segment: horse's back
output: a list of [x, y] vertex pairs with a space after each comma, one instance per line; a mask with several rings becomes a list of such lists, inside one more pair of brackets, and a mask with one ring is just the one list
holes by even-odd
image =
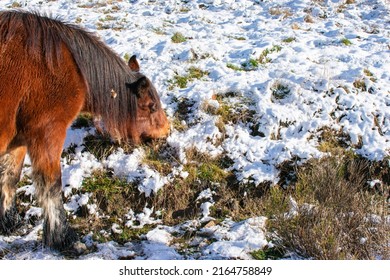
[[[29, 43], [32, 39], [24, 26], [24, 22], [17, 18], [14, 23], [10, 21], [6, 24], [1, 18], [4, 14], [0, 14], [0, 30], [7, 33], [11, 32], [12, 36], [1, 36], [0, 43], [0, 154], [13, 139], [21, 134], [27, 134], [20, 138], [33, 137], [32, 133], [36, 130], [45, 130], [50, 131], [50, 126], [61, 126], [65, 130], [81, 109], [83, 105], [87, 88], [83, 78], [70, 52], [64, 43], [59, 44], [55, 55], [50, 56], [56, 61], [52, 63], [48, 62], [45, 48], [35, 48], [32, 53]], [[40, 42], [42, 46], [46, 42]]]

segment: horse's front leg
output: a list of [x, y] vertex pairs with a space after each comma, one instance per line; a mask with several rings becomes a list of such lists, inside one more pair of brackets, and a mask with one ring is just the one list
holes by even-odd
[[23, 164], [26, 153], [26, 147], [22, 146], [13, 149], [0, 157], [0, 227], [0, 233], [9, 235], [13, 232], [22, 224], [21, 219], [17, 211], [15, 203], [16, 199], [15, 192], [16, 194], [17, 184], [20, 180], [20, 176]]

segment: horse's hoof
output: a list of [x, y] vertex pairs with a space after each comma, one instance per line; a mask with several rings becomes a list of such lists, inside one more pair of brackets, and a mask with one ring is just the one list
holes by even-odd
[[1, 218], [0, 216], [0, 234], [6, 235], [10, 235], [16, 231], [16, 230], [22, 226], [22, 219], [21, 217], [14, 206], [7, 211], [5, 213]]
[[73, 251], [73, 247], [76, 242], [79, 241], [78, 235], [76, 233], [72, 228], [68, 227], [63, 233], [57, 233], [59, 232], [49, 235], [50, 236], [44, 234], [44, 246], [58, 251], [61, 252]]

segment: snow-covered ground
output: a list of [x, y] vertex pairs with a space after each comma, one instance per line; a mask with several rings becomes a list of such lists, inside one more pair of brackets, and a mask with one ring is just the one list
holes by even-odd
[[[192, 0], [68, 1], [0, 1], [0, 10], [17, 6], [59, 17], [70, 23], [75, 23], [99, 34], [106, 43], [121, 56], [136, 54], [140, 61], [142, 70], [154, 83], [160, 94], [164, 109], [172, 121], [177, 110], [178, 100], [188, 99], [193, 104], [188, 118], [180, 121], [185, 129], [173, 130], [167, 140], [168, 145], [177, 152], [180, 163], [167, 177], [141, 162], [145, 152], [141, 146], [128, 155], [119, 149], [103, 161], [98, 161], [93, 155], [82, 151], [83, 138], [89, 131], [69, 129], [64, 149], [76, 144], [76, 154], [73, 161], [62, 161], [64, 194], [70, 201], [64, 206], [71, 213], [81, 205], [88, 205], [91, 215], [95, 211], [87, 195], [74, 195], [72, 190], [81, 188], [83, 179], [99, 168], [111, 168], [116, 175], [125, 176], [130, 180], [140, 180], [139, 190], [147, 195], [157, 191], [177, 176], [188, 176], [179, 165], [187, 162], [185, 150], [193, 147], [212, 156], [224, 154], [233, 161], [232, 169], [240, 180], [252, 181], [256, 184], [266, 181], [277, 183], [279, 178], [278, 165], [293, 158], [301, 161], [325, 155], [318, 148], [322, 129], [330, 129], [344, 135], [347, 143], [355, 152], [371, 160], [382, 160], [389, 157], [390, 149], [390, 0], [357, 0], [350, 4], [343, 0], [295, 0]], [[202, 203], [203, 217], [172, 227], [163, 225], [153, 218], [152, 209], [145, 208], [143, 213], [129, 213], [127, 225], [158, 223], [157, 227], [146, 234], [141, 241], [131, 242], [121, 246], [113, 242], [97, 244], [98, 251], [81, 257], [87, 259], [113, 259], [131, 257], [138, 259], [175, 259], [192, 258], [199, 259], [250, 258], [249, 252], [262, 248], [268, 244], [264, 232], [265, 217], [256, 217], [237, 223], [227, 220], [220, 224], [204, 228], [204, 235], [216, 241], [208, 245], [201, 246], [202, 240], [198, 240], [201, 250], [192, 255], [183, 257], [171, 243], [172, 234], [179, 230], [188, 229], [209, 218], [208, 209], [212, 204], [214, 195], [206, 190], [201, 195], [210, 202]], [[36, 226], [23, 236], [0, 236], [0, 250], [6, 250], [5, 259], [56, 259], [64, 256], [35, 246], [41, 226]], [[226, 124], [224, 136], [218, 127], [218, 117], [205, 108], [222, 106], [214, 96], [253, 110], [252, 123], [242, 122]], [[200, 79], [191, 80], [184, 89], [172, 85], [176, 75], [185, 75], [192, 66], [210, 73]], [[181, 43], [175, 43], [170, 39], [178, 31], [188, 39]], [[39, 216], [41, 209], [32, 207], [26, 214]], [[34, 193], [32, 185], [24, 187], [25, 194]], [[93, 242], [91, 236], [85, 236], [83, 240], [87, 245]], [[113, 232], [122, 230], [118, 225], [113, 225]]]

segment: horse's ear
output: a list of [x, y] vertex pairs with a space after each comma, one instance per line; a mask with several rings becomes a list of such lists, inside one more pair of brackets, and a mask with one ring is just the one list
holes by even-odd
[[133, 71], [138, 72], [140, 71], [140, 67], [138, 62], [136, 58], [136, 55], [134, 55], [129, 59], [128, 64], [129, 68]]
[[140, 89], [144, 89], [148, 87], [149, 85], [147, 78], [144, 76], [142, 76], [142, 77], [137, 80], [139, 81], [136, 81], [137, 87]]

